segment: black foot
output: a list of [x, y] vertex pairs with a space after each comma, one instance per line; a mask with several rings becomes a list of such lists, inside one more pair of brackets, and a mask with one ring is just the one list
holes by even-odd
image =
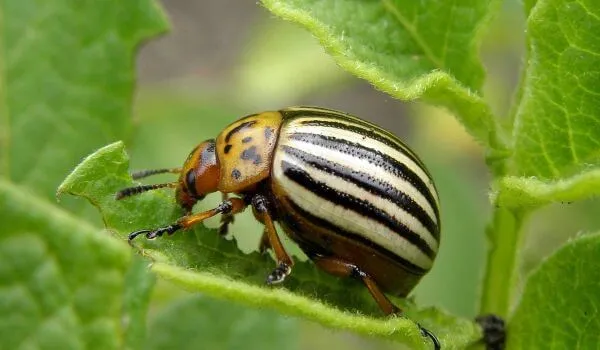
[[133, 232], [128, 235], [128, 239], [130, 242], [138, 236], [144, 234], [147, 239], [153, 239], [161, 236], [166, 233], [170, 235], [183, 227], [179, 224], [175, 224], [164, 227], [153, 230], [141, 230]]
[[284, 263], [280, 263], [268, 276], [266, 280], [267, 285], [277, 284], [283, 282], [287, 276], [291, 273], [291, 268], [288, 264]]
[[485, 345], [487, 350], [503, 350], [505, 346], [505, 340], [506, 334], [505, 323], [503, 319], [498, 316], [491, 314], [487, 315], [481, 315], [476, 318], [476, 322], [482, 327], [483, 331], [483, 337], [482, 341]]
[[440, 350], [441, 348], [439, 341], [435, 335], [431, 332], [417, 323], [422, 335], [431, 339], [432, 342], [435, 350]]

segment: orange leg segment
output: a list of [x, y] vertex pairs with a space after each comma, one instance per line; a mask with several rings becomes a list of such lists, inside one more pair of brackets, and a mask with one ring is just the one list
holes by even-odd
[[261, 237], [259, 245], [259, 252], [262, 254], [266, 252], [267, 250], [271, 248], [270, 242], [269, 240], [269, 236], [265, 228]]
[[361, 270], [355, 265], [333, 257], [316, 256], [311, 259], [321, 269], [335, 276], [342, 277], [353, 277], [361, 279], [381, 309], [386, 315], [396, 314], [400, 314], [403, 312], [391, 302], [385, 295], [373, 279], [367, 274]]
[[229, 214], [234, 215], [244, 210], [247, 205], [243, 199], [239, 198], [232, 198], [224, 201], [215, 208], [199, 213], [182, 217], [172, 224], [159, 228], [151, 230], [141, 230], [133, 232], [128, 236], [129, 242], [138, 236], [144, 234], [149, 239], [153, 239], [161, 236], [166, 233], [170, 235], [181, 229], [187, 229], [205, 220], [218, 214]]
[[[402, 310], [393, 304], [382, 291], [374, 280], [370, 276], [355, 265], [334, 257], [328, 257], [316, 255], [310, 258], [321, 269], [333, 275], [340, 277], [353, 277], [361, 279], [381, 309], [386, 315], [390, 315], [394, 314], [402, 316], [403, 314]], [[439, 341], [435, 335], [428, 330], [417, 324], [423, 335], [430, 338], [433, 343], [436, 350], [441, 349]]]
[[252, 204], [261, 222], [265, 225], [265, 229], [261, 241], [260, 249], [264, 251], [267, 246], [267, 241], [269, 246], [273, 249], [278, 265], [268, 276], [266, 280], [267, 284], [275, 284], [283, 282], [287, 276], [291, 273], [291, 269], [293, 265], [293, 261], [283, 246], [276, 231], [273, 221], [268, 211], [267, 198], [261, 195], [255, 195], [252, 200]]

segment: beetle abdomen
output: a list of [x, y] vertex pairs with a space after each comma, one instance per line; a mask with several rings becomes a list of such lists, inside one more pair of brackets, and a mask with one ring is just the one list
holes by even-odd
[[[363, 247], [387, 261], [392, 260], [413, 275], [422, 275], [430, 269], [438, 249], [439, 239], [439, 217], [437, 193], [428, 173], [417, 156], [394, 136], [374, 125], [353, 117], [328, 110], [303, 108], [282, 111], [285, 117], [280, 133], [272, 168], [273, 191], [285, 207], [281, 211], [292, 212], [287, 216], [287, 230], [303, 231], [301, 222], [312, 224], [310, 230], [322, 230], [334, 235], [327, 240], [341, 239], [346, 244], [323, 244], [317, 236], [323, 236], [324, 232], [294, 232], [297, 240], [312, 242], [323, 249], [341, 247], [347, 250], [350, 243]], [[343, 256], [344, 252], [331, 251], [327, 253]]]

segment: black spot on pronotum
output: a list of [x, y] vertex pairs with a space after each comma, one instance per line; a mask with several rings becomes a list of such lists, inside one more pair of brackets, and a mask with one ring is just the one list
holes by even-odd
[[229, 131], [225, 137], [225, 142], [229, 142], [230, 139], [233, 135], [246, 128], [248, 128], [255, 124], [257, 122], [254, 120], [252, 121], [242, 122]]
[[247, 143], [252, 141], [252, 137], [248, 136], [249, 137], [246, 137], [242, 139], [242, 143]]
[[258, 165], [262, 162], [262, 158], [257, 152], [257, 148], [256, 146], [252, 146], [249, 148], [244, 150], [242, 153], [240, 158], [243, 160], [252, 160], [254, 164]]
[[274, 132], [273, 128], [268, 127], [264, 129], [264, 134], [266, 139], [268, 140], [272, 137]]
[[238, 180], [241, 176], [241, 172], [237, 169], [233, 169], [231, 175], [234, 179]]
[[249, 148], [244, 150], [241, 154], [241, 159], [245, 160], [249, 160], [254, 158], [256, 155], [256, 146], [253, 146]]
[[224, 153], [227, 154], [228, 154], [232, 147], [233, 146], [229, 144], [225, 146], [224, 149]]

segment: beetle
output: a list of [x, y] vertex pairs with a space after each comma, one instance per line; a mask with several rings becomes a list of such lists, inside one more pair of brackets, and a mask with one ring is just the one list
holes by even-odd
[[[438, 194], [430, 174], [418, 156], [393, 134], [376, 125], [345, 113], [319, 107], [293, 107], [275, 111], [269, 111], [246, 116], [225, 127], [216, 138], [204, 141], [192, 150], [181, 168], [148, 170], [132, 174], [134, 179], [167, 172], [180, 174], [177, 182], [126, 188], [116, 194], [117, 199], [164, 187], [175, 188], [177, 202], [186, 214], [174, 223], [158, 228], [135, 231], [128, 236], [130, 241], [142, 234], [151, 239], [188, 228], [218, 214], [222, 214], [219, 232], [225, 235], [234, 216], [251, 205], [255, 218], [265, 226], [259, 249], [262, 253], [271, 248], [276, 259], [276, 266], [266, 278], [266, 284], [282, 283], [291, 272], [294, 263], [283, 246], [273, 223], [278, 222], [286, 233], [306, 254], [317, 267], [336, 276], [353, 277], [363, 282], [383, 313], [401, 315], [402, 311], [392, 303], [384, 293], [405, 297], [432, 266], [440, 241], [440, 219]], [[192, 214], [193, 205], [212, 192], [221, 192], [224, 200], [213, 209]], [[437, 350], [441, 346], [433, 333], [419, 326], [423, 334], [431, 339]]]

